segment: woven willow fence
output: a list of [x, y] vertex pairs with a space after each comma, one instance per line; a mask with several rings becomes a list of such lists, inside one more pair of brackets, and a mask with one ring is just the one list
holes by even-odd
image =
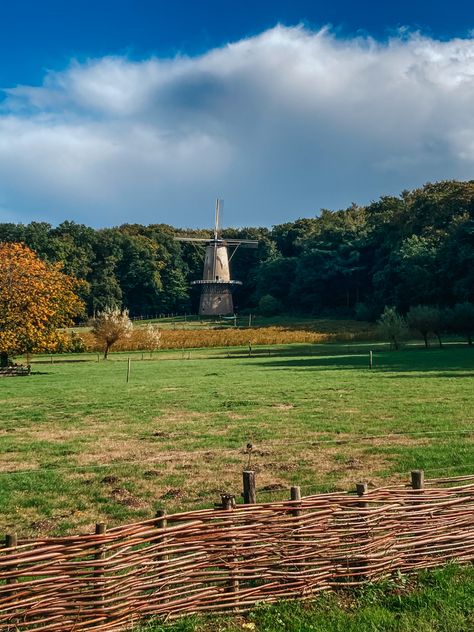
[[0, 555], [0, 630], [78, 631], [83, 630], [122, 630], [149, 615], [175, 616], [193, 612], [243, 610], [258, 602], [297, 597], [306, 598], [322, 590], [384, 577], [395, 571], [407, 572], [441, 565], [451, 560], [466, 562], [474, 559], [474, 477], [432, 480], [423, 485], [420, 477], [415, 487], [391, 486], [368, 491], [365, 486], [358, 486], [358, 494], [334, 493], [315, 495], [298, 500], [233, 506], [232, 497], [223, 497], [223, 507], [159, 517], [151, 520], [105, 530], [104, 525], [98, 525], [98, 534], [29, 540], [10, 537]]

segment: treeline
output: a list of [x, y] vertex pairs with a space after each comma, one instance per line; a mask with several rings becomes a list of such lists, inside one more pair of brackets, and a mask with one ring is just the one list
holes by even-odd
[[[366, 206], [354, 206], [338, 211], [322, 210], [318, 217], [277, 225], [271, 228], [224, 229], [223, 237], [259, 239], [259, 247], [255, 250], [241, 249], [232, 261], [232, 275], [245, 283], [235, 296], [236, 309], [259, 309], [268, 313], [280, 311], [316, 315], [354, 315], [361, 319], [376, 319], [387, 304], [405, 314], [412, 305], [450, 306], [474, 300], [474, 182], [443, 181], [411, 191], [403, 191], [399, 197], [385, 196]], [[110, 305], [121, 305], [129, 309], [131, 316], [192, 312], [196, 311], [198, 297], [190, 287], [189, 281], [200, 278], [202, 271], [202, 252], [192, 245], [175, 241], [175, 235], [211, 236], [211, 231], [189, 231], [162, 224], [148, 225], [129, 224], [114, 228], [96, 229], [67, 221], [56, 227], [46, 223], [33, 222], [27, 225], [0, 223], [0, 241], [24, 242], [46, 260], [63, 263], [64, 271], [84, 281], [81, 292], [90, 315]]]

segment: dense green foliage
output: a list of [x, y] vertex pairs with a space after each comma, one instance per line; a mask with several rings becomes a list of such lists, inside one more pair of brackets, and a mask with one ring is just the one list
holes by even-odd
[[342, 590], [333, 594], [323, 594], [312, 601], [305, 603], [294, 601], [256, 608], [244, 618], [227, 616], [193, 617], [168, 624], [152, 623], [139, 629], [145, 632], [236, 632], [246, 630], [257, 632], [468, 632], [474, 629], [474, 571], [472, 567], [460, 568], [451, 566], [439, 570], [422, 573], [414, 579], [401, 577], [383, 583], [370, 585], [358, 590]]
[[[257, 307], [261, 298], [271, 295], [285, 311], [310, 314], [351, 313], [377, 318], [387, 304], [404, 313], [413, 305], [436, 305], [445, 306], [474, 301], [474, 182], [443, 181], [412, 191], [405, 191], [398, 197], [386, 196], [364, 207], [354, 205], [347, 209], [334, 212], [323, 210], [319, 216], [266, 228], [225, 229], [223, 237], [259, 239], [257, 250], [241, 250], [232, 262], [234, 278], [244, 281], [244, 287], [237, 291], [235, 303], [240, 309]], [[46, 260], [64, 262], [64, 271], [86, 281], [82, 294], [90, 314], [114, 303], [129, 309], [131, 316], [196, 311], [196, 298], [188, 283], [201, 276], [202, 258], [193, 245], [176, 242], [173, 237], [179, 232], [204, 236], [211, 232], [178, 230], [163, 224], [144, 226], [133, 224], [97, 230], [70, 222], [53, 227], [48, 224], [34, 222], [28, 225], [0, 224], [0, 241], [23, 241]]]

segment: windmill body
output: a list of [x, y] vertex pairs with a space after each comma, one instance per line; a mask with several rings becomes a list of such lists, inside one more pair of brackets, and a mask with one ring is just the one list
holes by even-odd
[[[207, 239], [184, 237], [177, 237], [176, 240], [205, 246], [205, 253], [202, 280], [192, 281], [192, 285], [201, 287], [199, 314], [205, 316], [222, 316], [234, 314], [232, 292], [237, 285], [242, 285], [241, 281], [232, 280], [230, 273], [230, 261], [239, 247], [258, 248], [258, 242], [253, 240], [224, 239], [220, 237], [219, 219], [220, 211], [220, 201], [218, 200], [216, 206], [216, 218], [213, 238]], [[229, 258], [229, 248], [233, 250]]]

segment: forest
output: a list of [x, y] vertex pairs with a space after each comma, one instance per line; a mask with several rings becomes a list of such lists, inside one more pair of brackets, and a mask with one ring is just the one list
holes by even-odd
[[[432, 305], [447, 307], [460, 303], [474, 301], [474, 181], [442, 181], [394, 196], [384, 196], [366, 206], [353, 205], [346, 209], [334, 211], [323, 209], [313, 217], [268, 227], [225, 228], [221, 233], [224, 238], [258, 239], [259, 245], [256, 250], [241, 249], [232, 261], [232, 277], [244, 282], [233, 298], [237, 311], [258, 310], [319, 316], [353, 316], [366, 320], [376, 320], [387, 304], [404, 314], [412, 305]], [[116, 227], [95, 229], [67, 220], [56, 227], [40, 221], [27, 224], [0, 223], [0, 242], [23, 242], [47, 262], [61, 262], [64, 272], [83, 281], [80, 293], [90, 315], [112, 305], [124, 306], [135, 317], [171, 313], [196, 313], [198, 296], [190, 287], [190, 281], [201, 278], [203, 253], [192, 244], [177, 242], [173, 237], [181, 235], [210, 236], [212, 231], [179, 229], [165, 224], [127, 224]]]

